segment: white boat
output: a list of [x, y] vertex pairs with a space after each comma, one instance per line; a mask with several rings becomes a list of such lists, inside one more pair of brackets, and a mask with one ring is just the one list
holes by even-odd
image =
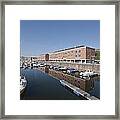
[[61, 67], [58, 69], [65, 71], [63, 70], [67, 70], [67, 68], [65, 67]]
[[79, 71], [73, 68], [68, 68], [67, 71], [68, 74], [70, 74], [74, 73], [79, 72]]
[[95, 73], [92, 71], [87, 71], [83, 72], [80, 72], [80, 76], [87, 77], [93, 76], [98, 74], [96, 73]]
[[25, 77], [21, 77], [20, 75], [20, 94], [23, 93], [27, 85], [27, 81]]

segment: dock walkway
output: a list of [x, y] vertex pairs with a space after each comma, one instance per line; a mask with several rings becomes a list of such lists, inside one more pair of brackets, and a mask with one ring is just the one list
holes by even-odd
[[73, 90], [73, 92], [79, 96], [80, 95], [81, 95], [87, 99], [90, 100], [100, 100], [94, 96], [92, 96], [88, 93], [73, 85], [64, 80], [60, 80], [61, 84], [63, 84], [63, 85], [68, 87]]

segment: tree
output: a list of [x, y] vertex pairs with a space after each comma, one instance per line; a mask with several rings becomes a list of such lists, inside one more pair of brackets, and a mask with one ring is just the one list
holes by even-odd
[[95, 55], [95, 59], [98, 60], [100, 60], [100, 51], [96, 51]]

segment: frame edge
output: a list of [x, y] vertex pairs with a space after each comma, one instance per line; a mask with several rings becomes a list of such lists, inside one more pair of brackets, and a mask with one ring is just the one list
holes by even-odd
[[[8, 1], [4, 1], [2, 2], [1, 3], [1, 22], [0, 20], [1, 24], [1, 50], [0, 54], [1, 58], [0, 67], [1, 72], [0, 77], [1, 78], [0, 85], [1, 86], [0, 93], [1, 93], [0, 96], [1, 97], [0, 100], [1, 104], [0, 102], [1, 111], [0, 114], [0, 118], [5, 118], [9, 119], [13, 118], [14, 119], [18, 118], [18, 117], [23, 119], [23, 118], [27, 119], [25, 118], [29, 119], [29, 118], [28, 116], [21, 116], [21, 117], [16, 115], [16, 117], [11, 115], [5, 115], [5, 87], [4, 89], [5, 83], [5, 52], [5, 5], [11, 4], [10, 5], [14, 4], [18, 2], [18, 5], [22, 3], [23, 5], [23, 2], [21, 1], [11, 1], [13, 2]], [[119, 57], [120, 59], [119, 52], [119, 36], [120, 30], [119, 32], [120, 22], [120, 15], [119, 17], [120, 9], [120, 3], [119, 1], [111, 2], [112, 1], [105, 2], [101, 1], [95, 2], [94, 0], [95, 4], [100, 4], [100, 3], [104, 4], [104, 3], [106, 4], [110, 2], [112, 3], [110, 4], [115, 4], [115, 87], [116, 85], [115, 92], [115, 116], [113, 115], [112, 114], [110, 118], [118, 118], [119, 120], [119, 113], [120, 115], [119, 106], [120, 108], [119, 103], [119, 70], [120, 68], [118, 68], [119, 64]], [[54, 119], [58, 119], [63, 118], [68, 119], [69, 117], [64, 116], [58, 117], [60, 116], [56, 116], [50, 117], [52, 116], [46, 116], [46, 117], [41, 115], [41, 118], [42, 119], [48, 119], [48, 117]], [[86, 119], [91, 118], [92, 120], [92, 118], [96, 119], [96, 117], [90, 117], [90, 116], [83, 118], [85, 117], [81, 115], [79, 116], [74, 117], [75, 119], [79, 117], [83, 119], [88, 118]], [[47, 4], [50, 2], [44, 1], [35, 1], [35, 4], [40, 2], [44, 2], [41, 4]], [[50, 4], [61, 4], [61, 3], [53, 1], [54, 2]], [[62, 4], [65, 4], [69, 2], [69, 1], [65, 2], [62, 2]], [[31, 1], [26, 1], [25, 4], [27, 4]], [[32, 120], [35, 116], [31, 116], [31, 118]], [[108, 118], [105, 114], [104, 118]], [[36, 118], [38, 119], [40, 116], [36, 116]], [[98, 119], [103, 118], [98, 116]], [[86, 3], [84, 4], [89, 4], [86, 0]], [[84, 1], [81, 1], [81, 3], [84, 3]], [[93, 4], [93, 3], [94, 2], [90, 3]]]

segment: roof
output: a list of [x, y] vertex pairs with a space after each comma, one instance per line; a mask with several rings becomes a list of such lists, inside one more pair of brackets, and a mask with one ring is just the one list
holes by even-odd
[[53, 53], [58, 52], [59, 52], [72, 49], [83, 47], [86, 47], [83, 45], [79, 46], [77, 46], [69, 48], [58, 50], [53, 52]]

